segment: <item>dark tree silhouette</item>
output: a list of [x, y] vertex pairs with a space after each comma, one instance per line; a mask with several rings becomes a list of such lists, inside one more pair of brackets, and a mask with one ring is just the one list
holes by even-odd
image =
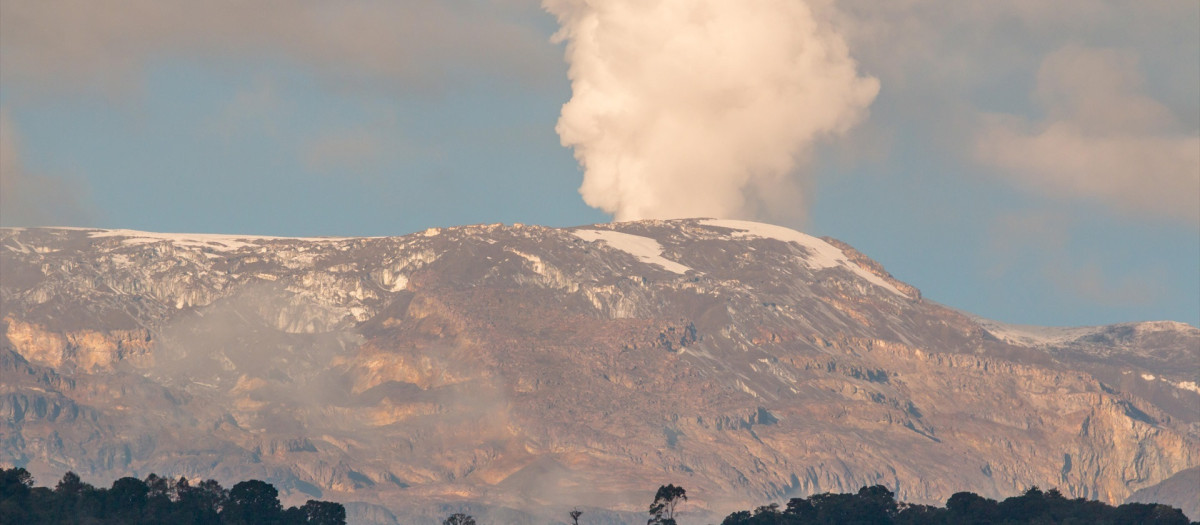
[[957, 493], [949, 498], [944, 508], [895, 502], [894, 493], [882, 486], [861, 488], [856, 494], [817, 494], [807, 498], [795, 498], [789, 501], [784, 511], [779, 513], [777, 505], [760, 506], [754, 511], [737, 511], [727, 516], [721, 525], [840, 525], [844, 524], [877, 525], [1042, 525], [1077, 525], [1088, 524], [1111, 525], [1155, 524], [1168, 525], [1185, 525], [1189, 522], [1181, 510], [1163, 505], [1125, 504], [1115, 508], [1101, 502], [1066, 498], [1057, 490], [1043, 491], [1033, 486], [1022, 495], [1009, 498], [1000, 503], [968, 492]]
[[741, 511], [737, 511], [727, 516], [721, 523], [721, 525], [741, 525], [753, 523], [753, 516], [751, 512], [743, 510]]
[[1113, 514], [1113, 523], [1141, 524], [1145, 523], [1164, 524], [1177, 524], [1182, 525], [1188, 523], [1186, 515], [1179, 509], [1160, 504], [1126, 503], [1116, 508]]
[[124, 523], [135, 523], [143, 513], [147, 504], [147, 497], [149, 490], [144, 481], [131, 477], [125, 477], [116, 480], [108, 491], [105, 508], [108, 514]]
[[282, 511], [281, 518], [282, 523], [288, 524], [299, 523], [308, 523], [306, 513], [302, 508], [293, 506]]
[[996, 501], [982, 497], [970, 492], [960, 492], [952, 495], [945, 503], [949, 518], [959, 523], [969, 524], [980, 523], [989, 523], [998, 515], [999, 509]]
[[77, 496], [83, 492], [85, 485], [79, 476], [72, 471], [68, 471], [58, 483], [55, 488], [55, 493], [61, 496]]
[[448, 517], [443, 521], [443, 525], [476, 525], [476, 522], [474, 518], [466, 514], [460, 513], [455, 513]]
[[303, 511], [308, 523], [315, 525], [334, 525], [345, 524], [346, 520], [346, 512], [343, 505], [336, 503], [314, 500], [308, 500], [301, 509]]
[[25, 468], [14, 468], [12, 469], [4, 469], [0, 474], [0, 523], [21, 523], [21, 517], [30, 515], [30, 499], [34, 480], [32, 476]]
[[815, 516], [815, 509], [812, 503], [808, 499], [794, 498], [787, 503], [784, 513], [785, 515], [799, 517], [804, 517]]
[[282, 519], [282, 507], [278, 500], [278, 491], [270, 484], [257, 480], [250, 480], [237, 483], [230, 491], [227, 507], [221, 511], [221, 518], [231, 523], [251, 525], [266, 525], [279, 523]]
[[85, 494], [89, 494], [95, 491], [94, 487], [83, 482], [76, 473], [68, 471], [55, 487], [53, 497], [56, 501], [52, 508], [45, 509], [48, 514], [58, 516], [70, 516], [78, 513]]
[[687, 501], [686, 491], [683, 487], [669, 484], [664, 486], [660, 486], [649, 508], [649, 513], [652, 517], [647, 521], [648, 525], [677, 525], [674, 518], [676, 506], [682, 501]]
[[207, 480], [194, 485], [185, 478], [175, 480], [151, 474], [144, 480], [128, 477], [115, 481], [110, 488], [96, 488], [84, 482], [73, 472], [66, 473], [53, 490], [45, 487], [33, 487], [33, 477], [23, 468], [0, 469], [0, 524], [42, 525], [75, 524], [102, 525], [149, 525], [153, 524], [204, 525], [246, 524], [285, 525], [345, 525], [345, 509], [341, 504], [311, 500], [301, 507], [292, 507], [283, 512], [277, 499], [278, 491], [268, 483], [256, 480], [238, 483], [232, 491], [226, 491], [217, 481]]
[[186, 478], [182, 478], [175, 488], [178, 500], [175, 505], [179, 514], [189, 516], [192, 524], [212, 524], [219, 523], [219, 514], [227, 504], [229, 492], [214, 480], [204, 480], [192, 486]]
[[[132, 525], [169, 524], [190, 525], [303, 525], [345, 525], [346, 511], [341, 504], [311, 500], [304, 505], [283, 510], [277, 498], [279, 492], [269, 484], [258, 480], [243, 481], [227, 491], [213, 479], [194, 483], [184, 478], [174, 480], [150, 474], [144, 481], [129, 477], [116, 480], [110, 488], [96, 488], [82, 481], [76, 473], [67, 472], [54, 488], [35, 487], [32, 475], [23, 468], [0, 468], [0, 524], [40, 525], [45, 524]], [[1137, 524], [1188, 525], [1188, 520], [1181, 510], [1160, 504], [1129, 503], [1116, 507], [1082, 498], [1069, 499], [1056, 489], [1044, 491], [1036, 487], [999, 502], [966, 491], [949, 497], [944, 508], [895, 502], [894, 492], [877, 485], [846, 494], [825, 493], [790, 500], [783, 509], [774, 503], [728, 514], [721, 525], [840, 525], [844, 524], [873, 525], [998, 525], [1085, 524], [1114, 525]], [[688, 499], [684, 488], [666, 484], [659, 488], [649, 509], [651, 517], [647, 525], [676, 525], [675, 507]], [[444, 520], [442, 525], [476, 525], [475, 518], [458, 512]], [[576, 509], [568, 513], [576, 525], [582, 512]]]

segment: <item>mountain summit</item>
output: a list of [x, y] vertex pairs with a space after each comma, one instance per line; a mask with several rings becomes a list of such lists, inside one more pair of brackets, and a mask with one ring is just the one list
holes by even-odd
[[346, 501], [353, 519], [381, 522], [454, 508], [535, 513], [582, 507], [640, 511], [655, 487], [666, 482], [687, 486], [691, 506], [716, 512], [775, 499], [884, 484], [905, 501], [939, 503], [958, 490], [999, 498], [1036, 486], [1114, 503], [1200, 463], [1200, 330], [1182, 323], [1152, 322], [1085, 328], [1020, 327], [983, 320], [932, 302], [844, 243], [754, 222], [689, 219], [606, 224], [574, 228], [486, 225], [431, 230], [401, 237], [303, 239], [52, 228], [0, 230], [0, 463], [24, 466], [46, 483], [70, 469], [96, 481], [149, 473], [228, 480], [264, 478], [294, 497]]

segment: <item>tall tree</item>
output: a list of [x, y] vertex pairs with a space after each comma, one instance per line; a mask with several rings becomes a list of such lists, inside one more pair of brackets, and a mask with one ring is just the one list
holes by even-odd
[[278, 491], [271, 484], [257, 480], [250, 480], [237, 483], [230, 491], [227, 508], [222, 510], [221, 517], [231, 523], [250, 525], [266, 525], [279, 523], [282, 518], [282, 507], [278, 499]]
[[33, 477], [25, 468], [0, 469], [0, 522], [7, 523], [21, 523], [21, 516], [27, 516], [31, 513], [30, 504], [30, 496], [34, 481]]
[[227, 506], [228, 492], [215, 480], [204, 480], [192, 486], [185, 478], [181, 478], [176, 487], [178, 500], [175, 506], [179, 510], [179, 514], [187, 516], [190, 523], [196, 525], [208, 525], [220, 523], [219, 513]]
[[77, 474], [72, 471], [68, 471], [58, 483], [55, 488], [55, 493], [61, 496], [67, 495], [74, 496], [78, 496], [84, 489], [85, 485]]
[[121, 523], [133, 523], [140, 520], [147, 504], [149, 489], [143, 480], [132, 477], [124, 477], [114, 481], [107, 493], [106, 502], [106, 508], [109, 514]]
[[308, 523], [312, 525], [346, 525], [346, 512], [344, 506], [340, 503], [312, 500], [308, 500], [301, 509], [305, 513]]
[[448, 517], [443, 521], [443, 525], [476, 525], [476, 522], [474, 518], [466, 514], [460, 513], [455, 513]]
[[652, 517], [647, 521], [648, 525], [676, 525], [675, 517], [675, 508], [682, 501], [687, 501], [686, 491], [683, 487], [669, 484], [660, 487], [656, 493], [655, 498], [649, 508], [649, 513]]

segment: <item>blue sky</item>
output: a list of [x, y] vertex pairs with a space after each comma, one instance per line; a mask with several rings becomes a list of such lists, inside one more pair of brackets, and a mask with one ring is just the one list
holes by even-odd
[[[566, 226], [611, 221], [614, 215], [586, 204], [579, 191], [585, 173], [554, 127], [575, 92], [572, 80], [588, 79], [584, 55], [564, 55], [568, 43], [550, 41], [553, 33], [590, 8], [575, 1], [546, 2], [559, 21], [534, 1], [285, 3], [204, 11], [194, 3], [0, 0], [0, 102], [4, 169], [0, 213], [4, 225], [65, 225], [162, 231], [297, 235], [399, 235], [434, 226], [503, 222]], [[898, 2], [765, 0], [752, 9], [806, 8], [803, 20], [816, 20], [823, 36], [843, 42], [860, 79], [878, 81], [878, 93], [857, 107], [847, 130], [800, 137], [804, 152], [786, 174], [796, 197], [740, 213], [847, 241], [935, 301], [1004, 322], [1070, 326], [1165, 318], [1200, 325], [1200, 171], [1192, 159], [1200, 156], [1200, 4], [1193, 2], [1026, 2], [962, 4], [949, 0], [910, 0]], [[707, 183], [681, 178], [664, 182], [685, 193]], [[825, 101], [799, 107], [798, 122]], [[668, 18], [664, 33], [689, 31]], [[824, 73], [819, 69], [797, 76], [801, 84]]]

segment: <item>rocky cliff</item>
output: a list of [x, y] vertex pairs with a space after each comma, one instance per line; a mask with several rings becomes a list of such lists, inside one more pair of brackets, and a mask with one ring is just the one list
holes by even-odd
[[[610, 224], [567, 229], [494, 225], [431, 230], [403, 237], [297, 239], [65, 229], [0, 229], [0, 463], [25, 466], [47, 482], [69, 469], [96, 481], [149, 473], [228, 480], [266, 478], [294, 497], [349, 501], [362, 521], [389, 522], [460, 507], [507, 517], [562, 513], [572, 507], [641, 511], [659, 483], [674, 482], [688, 487], [691, 508], [720, 512], [789, 497], [884, 483], [906, 501], [940, 503], [957, 490], [1004, 498], [1032, 485], [1116, 503], [1200, 462], [1200, 329], [1168, 321], [1067, 329], [1010, 326], [979, 319], [929, 301], [848, 245], [768, 225], [736, 221], [682, 220]], [[637, 520], [614, 512], [611, 522]]]

